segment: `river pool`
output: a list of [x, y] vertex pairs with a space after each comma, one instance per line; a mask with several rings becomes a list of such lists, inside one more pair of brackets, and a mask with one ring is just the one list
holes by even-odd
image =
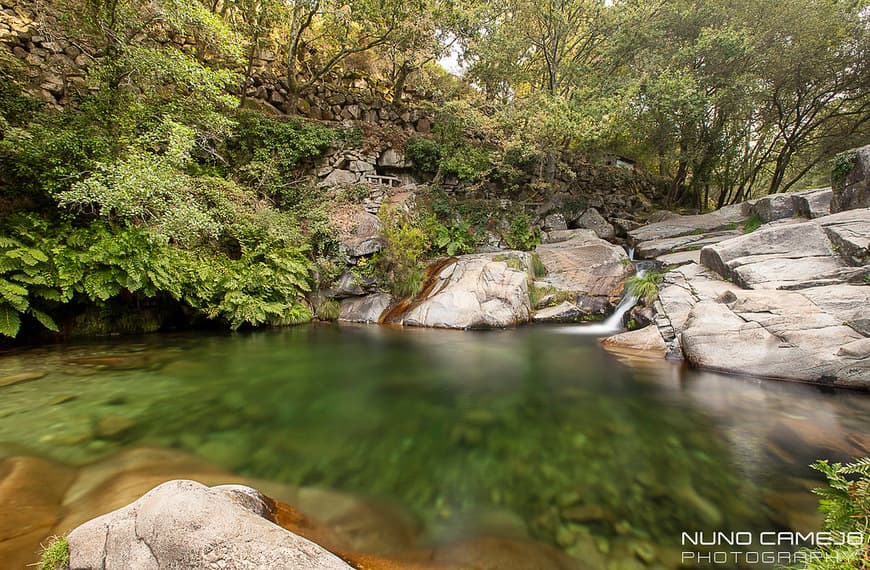
[[[421, 543], [432, 544], [480, 534], [515, 533], [552, 545], [592, 564], [622, 543], [648, 544], [659, 552], [678, 552], [683, 531], [752, 531], [812, 526], [816, 520], [810, 488], [820, 481], [806, 465], [816, 458], [844, 459], [853, 454], [867, 454], [870, 443], [870, 398], [858, 393], [824, 390], [810, 386], [706, 373], [658, 360], [627, 362], [601, 349], [594, 337], [561, 334], [561, 327], [532, 326], [506, 331], [473, 332], [316, 324], [292, 328], [227, 335], [192, 333], [114, 339], [10, 351], [0, 357], [0, 377], [28, 379], [0, 388], [0, 453], [29, 453], [74, 465], [88, 464], [135, 446], [179, 448], [234, 473], [298, 486], [323, 487], [397, 503], [421, 521]], [[652, 553], [648, 564], [668, 568], [667, 555]]]

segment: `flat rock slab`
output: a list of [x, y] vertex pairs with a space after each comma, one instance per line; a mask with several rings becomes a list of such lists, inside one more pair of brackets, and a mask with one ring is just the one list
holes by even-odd
[[692, 250], [666, 254], [656, 257], [656, 261], [660, 262], [666, 266], [676, 266], [691, 263], [700, 264], [700, 250]]
[[687, 235], [697, 231], [706, 233], [711, 231], [732, 229], [737, 224], [741, 223], [746, 218], [739, 205], [725, 208], [705, 214], [683, 216], [675, 215], [662, 221], [646, 225], [628, 232], [630, 238], [634, 243]]
[[810, 222], [763, 227], [752, 233], [703, 248], [701, 252], [702, 264], [743, 287], [755, 289], [778, 289], [796, 286], [823, 278], [846, 266], [843, 260], [836, 255], [825, 232], [817, 222]]
[[648, 259], [670, 253], [692, 250], [700, 250], [703, 246], [716, 243], [742, 235], [739, 230], [725, 230], [717, 232], [695, 234], [642, 242], [637, 244], [635, 250], [636, 256], [641, 259]]
[[536, 322], [572, 322], [581, 318], [584, 314], [581, 308], [574, 304], [568, 301], [564, 301], [556, 306], [542, 308], [534, 313], [533, 320]]
[[350, 566], [320, 546], [274, 524], [265, 518], [268, 511], [264, 498], [255, 489], [239, 486], [208, 487], [194, 481], [176, 480], [158, 486], [130, 505], [92, 520], [73, 530], [69, 536], [70, 570], [125, 569], [155, 570], [166, 568], [294, 569], [303, 568], [314, 570], [350, 570]]
[[[681, 337], [684, 356], [694, 366], [731, 373], [808, 382], [826, 385], [870, 390], [870, 352], [862, 353], [864, 336], [817, 307], [798, 291], [758, 291], [732, 290], [726, 302], [700, 301], [691, 310]], [[841, 351], [844, 346], [854, 346], [856, 350], [851, 353]]]
[[[462, 329], [506, 327], [526, 322], [530, 319], [530, 310], [528, 290], [528, 273], [525, 267], [525, 252], [503, 252], [495, 254], [479, 254], [459, 256], [454, 263], [447, 265], [436, 277], [437, 281], [431, 285], [431, 291], [423, 301], [415, 304], [395, 321], [399, 325]], [[510, 257], [523, 264], [521, 269], [515, 269], [508, 264]]]

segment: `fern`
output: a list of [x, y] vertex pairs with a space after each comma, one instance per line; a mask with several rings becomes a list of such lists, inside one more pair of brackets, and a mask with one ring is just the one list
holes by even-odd
[[[820, 460], [812, 465], [814, 469], [824, 474], [827, 480], [827, 487], [813, 490], [820, 498], [820, 510], [825, 516], [824, 529], [837, 535], [849, 533], [860, 533], [866, 538], [870, 532], [870, 458], [866, 457], [857, 459], [847, 465]], [[870, 569], [870, 545], [843, 544], [829, 547], [820, 547], [806, 557], [807, 561], [804, 565], [794, 567], [801, 570], [858, 569], [865, 570]]]
[[10, 306], [5, 304], [0, 304], [0, 334], [14, 338], [18, 333], [21, 324], [20, 319], [19, 312]]

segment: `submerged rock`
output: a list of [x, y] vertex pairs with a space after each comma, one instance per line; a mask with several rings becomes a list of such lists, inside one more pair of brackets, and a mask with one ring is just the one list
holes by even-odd
[[28, 371], [4, 376], [0, 376], [0, 387], [8, 386], [41, 379], [47, 375], [47, 373], [43, 371]]

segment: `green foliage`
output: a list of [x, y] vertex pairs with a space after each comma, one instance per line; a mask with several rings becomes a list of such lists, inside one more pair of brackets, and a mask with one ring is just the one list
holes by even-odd
[[548, 271], [546, 267], [537, 253], [532, 255], [532, 268], [534, 277], [537, 278], [543, 277], [547, 275]]
[[231, 259], [221, 253], [207, 250], [188, 250], [168, 244], [143, 228], [114, 228], [99, 222], [85, 228], [75, 228], [68, 225], [52, 226], [32, 216], [16, 218], [9, 226], [18, 238], [0, 237], [3, 248], [0, 292], [3, 296], [2, 310], [3, 334], [14, 337], [18, 332], [21, 314], [28, 314], [51, 331], [58, 329], [49, 315], [63, 304], [83, 302], [100, 306], [112, 302], [125, 294], [145, 298], [166, 297], [212, 319], [220, 319], [234, 329], [244, 325], [281, 325], [301, 322], [311, 318], [303, 297], [311, 290], [312, 263], [306, 257], [306, 250], [296, 247], [263, 244], [243, 252], [239, 259]]
[[338, 301], [334, 299], [323, 299], [316, 305], [315, 314], [318, 319], [322, 321], [334, 321], [338, 320], [340, 313], [340, 305]]
[[428, 219], [426, 223], [432, 246], [432, 253], [443, 254], [451, 256], [473, 252], [477, 245], [477, 238], [473, 231], [471, 222], [454, 219], [447, 225], [441, 223], [433, 216]]
[[54, 287], [55, 282], [49, 270], [49, 257], [43, 249], [26, 245], [19, 240], [9, 237], [0, 237], [0, 334], [13, 338], [18, 334], [21, 324], [21, 315], [29, 315], [50, 331], [58, 331], [57, 324], [45, 313], [32, 305], [38, 300], [55, 300], [59, 298], [59, 293]]
[[383, 235], [385, 244], [376, 261], [379, 274], [395, 294], [401, 296], [410, 296], [419, 293], [423, 280], [423, 261], [431, 247], [431, 238], [426, 230], [424, 222], [417, 216], [398, 208], [390, 208], [384, 204], [379, 213], [383, 226]]
[[626, 289], [629, 294], [642, 300], [648, 305], [655, 301], [659, 293], [658, 284], [664, 275], [655, 271], [648, 271], [640, 275], [637, 274], [630, 277], [626, 280]]
[[845, 180], [854, 167], [857, 160], [857, 153], [854, 149], [836, 154], [833, 160], [831, 174], [831, 183], [833, 190], [840, 191], [844, 188]]
[[419, 137], [415, 137], [407, 140], [405, 144], [405, 157], [413, 162], [415, 169], [422, 173], [433, 174], [438, 170], [441, 158], [441, 152], [439, 144], [435, 141], [429, 138]]
[[305, 186], [299, 183], [298, 167], [306, 161], [319, 157], [336, 139], [336, 132], [318, 123], [269, 116], [249, 111], [240, 111], [237, 115], [237, 125], [232, 137], [227, 141], [225, 152], [230, 163], [238, 169], [241, 181], [262, 194], [270, 196], [282, 207], [288, 208], [298, 204], [304, 199]]
[[38, 563], [36, 565], [37, 570], [61, 570], [65, 568], [69, 565], [69, 545], [66, 537], [55, 536], [50, 538], [48, 544], [43, 547]]
[[538, 231], [532, 224], [531, 218], [526, 214], [517, 214], [512, 217], [507, 232], [504, 232], [503, 237], [509, 248], [525, 251], [533, 249], [540, 241], [540, 237]]
[[442, 149], [442, 158], [440, 164], [445, 174], [455, 176], [462, 181], [476, 181], [481, 179], [492, 167], [491, 157], [488, 151], [480, 147], [468, 144], [461, 144], [456, 146]]
[[747, 234], [755, 231], [763, 225], [763, 221], [759, 218], [757, 214], [753, 214], [750, 218], [745, 221], [743, 225], [743, 233]]
[[[870, 534], [870, 458], [864, 457], [844, 465], [840, 463], [831, 464], [827, 461], [821, 459], [811, 466], [815, 469], [824, 474], [827, 480], [827, 487], [818, 488], [813, 491], [820, 496], [820, 511], [825, 515], [824, 530], [831, 533], [836, 542], [845, 542], [847, 544], [823, 547], [817, 547], [815, 551], [808, 551], [804, 564], [794, 567], [803, 570], [825, 570], [866, 569], [870, 558], [870, 544], [866, 544], [866, 539]], [[857, 533], [865, 538], [865, 544], [837, 540], [848, 533]]]

